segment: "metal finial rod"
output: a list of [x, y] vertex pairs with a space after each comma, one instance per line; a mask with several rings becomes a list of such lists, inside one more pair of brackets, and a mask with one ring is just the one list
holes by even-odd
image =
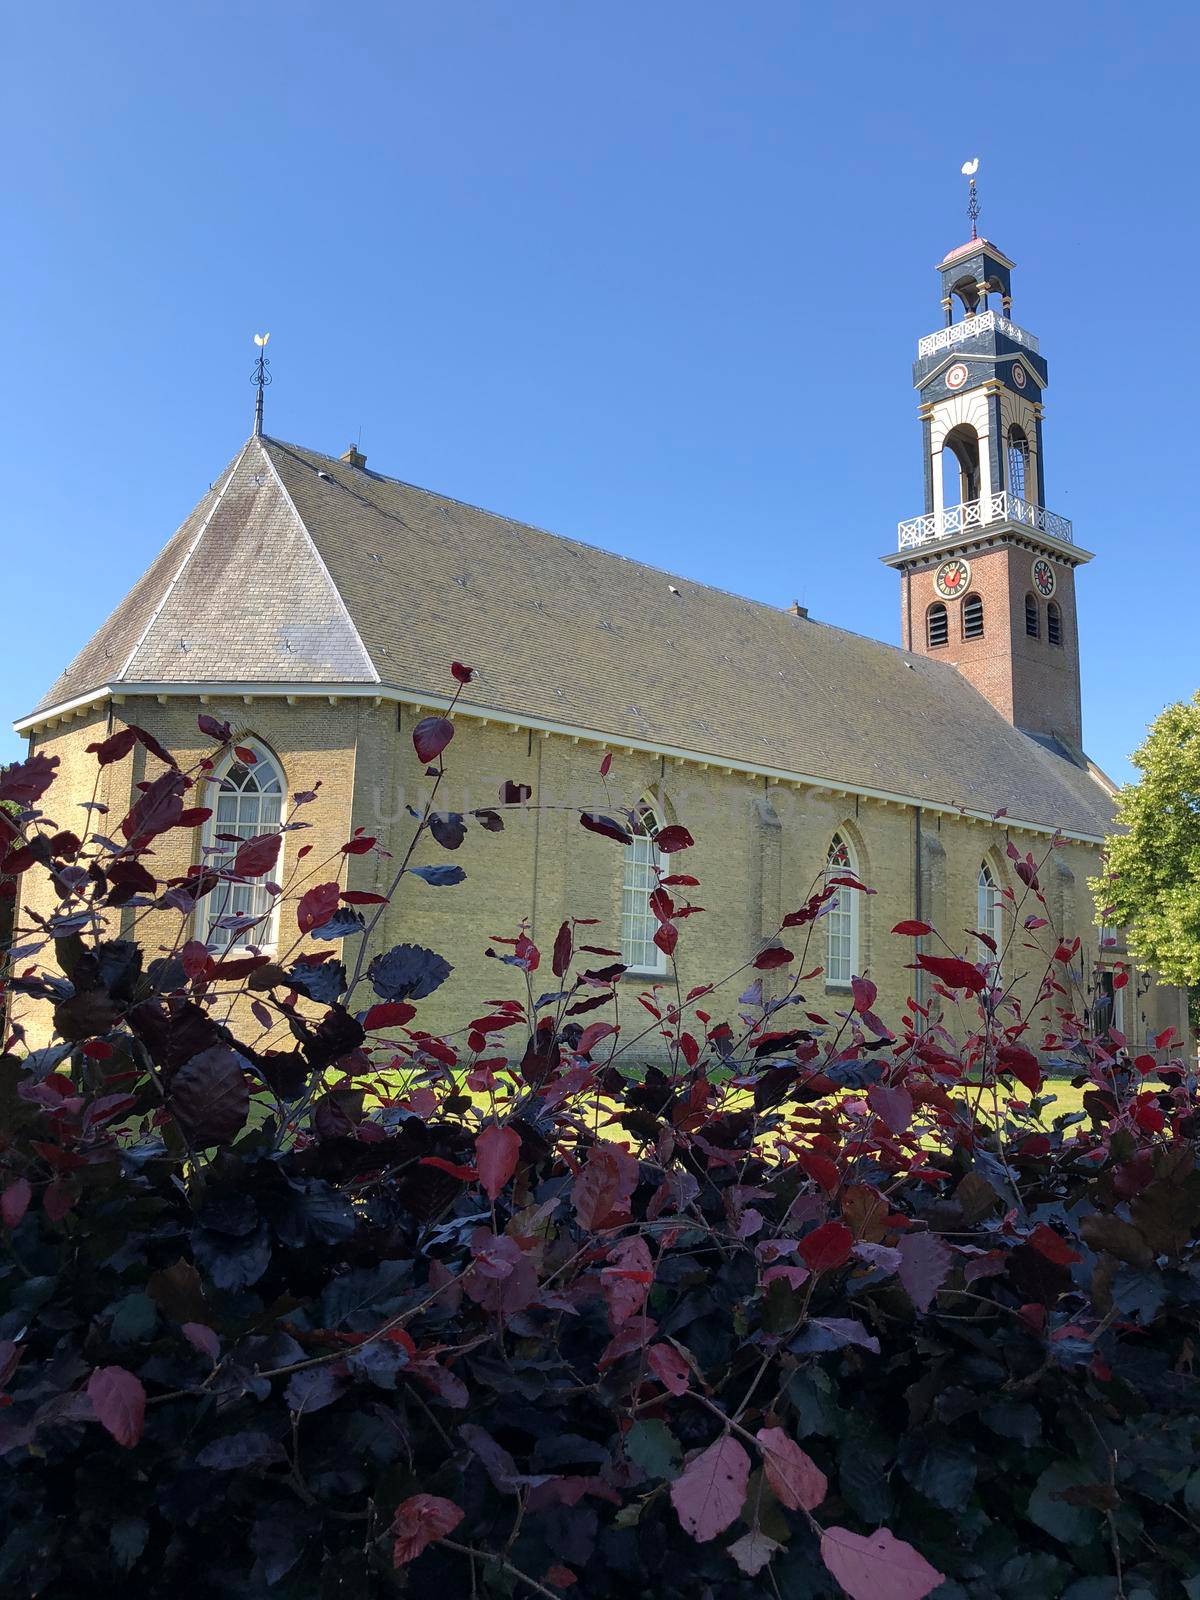
[[977, 223], [980, 208], [976, 186], [975, 174], [979, 166], [979, 158], [975, 157], [963, 163], [960, 170], [969, 180], [969, 191], [968, 214], [971, 224], [971, 237], [973, 241], [978, 238]]
[[253, 431], [255, 436], [261, 436], [263, 431], [264, 389], [273, 381], [269, 369], [270, 364], [265, 355], [265, 348], [271, 335], [267, 333], [254, 335], [254, 341], [258, 349], [258, 355], [252, 375], [252, 382], [257, 389]]

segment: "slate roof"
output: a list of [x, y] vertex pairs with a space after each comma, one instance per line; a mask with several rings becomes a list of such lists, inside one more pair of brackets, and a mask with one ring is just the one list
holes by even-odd
[[466, 697], [473, 706], [535, 717], [622, 741], [632, 739], [948, 806], [959, 806], [1095, 837], [1108, 831], [1113, 817], [1106, 789], [1061, 748], [1014, 729], [953, 667], [531, 527], [306, 449], [253, 437], [202, 500], [138, 584], [44, 698], [39, 712], [106, 684], [271, 683], [370, 684], [436, 697], [447, 693], [451, 659], [472, 663], [478, 674]]

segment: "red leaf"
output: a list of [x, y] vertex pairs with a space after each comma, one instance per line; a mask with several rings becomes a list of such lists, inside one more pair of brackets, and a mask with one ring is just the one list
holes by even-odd
[[745, 1500], [750, 1469], [750, 1460], [745, 1450], [731, 1434], [726, 1434], [693, 1459], [671, 1486], [670, 1496], [682, 1526], [697, 1542], [707, 1542], [729, 1527], [738, 1518]]
[[612, 764], [612, 752], [606, 752], [600, 764], [599, 773], [602, 778], [607, 776]]
[[753, 962], [755, 968], [761, 970], [772, 970], [788, 964], [795, 958], [792, 952], [779, 943], [772, 943], [758, 953]]
[[341, 895], [340, 886], [336, 881], [313, 886], [301, 896], [297, 906], [297, 922], [300, 933], [305, 934], [328, 923], [337, 911]]
[[857, 976], [852, 976], [851, 981], [854, 1009], [861, 1014], [871, 1011], [878, 993], [877, 986], [868, 979]]
[[788, 1509], [812, 1511], [823, 1502], [828, 1491], [828, 1479], [807, 1454], [780, 1427], [769, 1427], [758, 1430], [756, 1438], [762, 1451], [767, 1479], [776, 1496]]
[[88, 1382], [87, 1391], [96, 1418], [122, 1447], [133, 1448], [142, 1437], [146, 1398], [142, 1383], [131, 1373], [118, 1365], [94, 1369]]
[[674, 1347], [663, 1343], [657, 1343], [648, 1348], [646, 1360], [650, 1369], [669, 1392], [677, 1396], [684, 1394], [689, 1386], [691, 1373], [688, 1364]]
[[438, 1157], [421, 1157], [418, 1164], [422, 1166], [428, 1166], [447, 1173], [463, 1182], [474, 1182], [478, 1176], [477, 1168], [454, 1163], [444, 1158]]
[[822, 1531], [820, 1549], [822, 1562], [852, 1600], [922, 1600], [945, 1581], [945, 1576], [930, 1565], [912, 1546], [896, 1539], [888, 1529], [880, 1528], [865, 1537], [837, 1525]]
[[832, 1221], [822, 1225], [799, 1241], [798, 1252], [813, 1273], [839, 1268], [849, 1259], [855, 1238], [849, 1227], [839, 1221]]
[[0, 770], [0, 801], [10, 801], [22, 807], [34, 804], [52, 783], [60, 758], [37, 753], [20, 763]]
[[170, 1108], [191, 1142], [199, 1148], [228, 1144], [241, 1131], [249, 1112], [249, 1090], [240, 1058], [232, 1049], [222, 1045], [213, 1045], [191, 1057], [172, 1077], [169, 1094]]
[[1027, 1243], [1040, 1253], [1044, 1258], [1059, 1266], [1068, 1266], [1080, 1262], [1083, 1258], [1060, 1234], [1043, 1222], [1037, 1226], [1028, 1238]]
[[197, 724], [200, 731], [223, 744], [229, 742], [232, 736], [230, 724], [226, 722], [219, 722], [209, 714], [201, 713], [197, 719]]
[[454, 660], [451, 664], [451, 672], [456, 681], [463, 685], [471, 683], [474, 673], [474, 669]]
[[1014, 1075], [1031, 1094], [1036, 1094], [1042, 1085], [1043, 1077], [1037, 1060], [1033, 1053], [1025, 1047], [1015, 1044], [1001, 1045], [997, 1052], [997, 1063], [1000, 1070], [1011, 1071]]
[[241, 762], [247, 766], [252, 766], [256, 764], [258, 759], [254, 750], [249, 747], [234, 745], [234, 753]]
[[233, 864], [233, 870], [243, 877], [256, 877], [268, 872], [274, 865], [279, 855], [282, 842], [281, 835], [276, 833], [260, 835], [245, 841], [237, 850]]
[[511, 1127], [494, 1123], [483, 1129], [476, 1139], [476, 1162], [479, 1180], [489, 1199], [494, 1202], [516, 1170], [521, 1143], [519, 1134]]
[[561, 925], [554, 943], [552, 959], [552, 971], [555, 976], [560, 977], [564, 976], [570, 967], [573, 951], [571, 924], [565, 920]]
[[950, 988], [968, 989], [975, 993], [981, 993], [986, 986], [986, 980], [975, 966], [959, 958], [918, 954], [916, 959], [919, 966], [931, 973]]
[[698, 1041], [689, 1033], [685, 1031], [679, 1035], [679, 1044], [681, 1052], [689, 1068], [694, 1067], [699, 1059], [700, 1049]]
[[659, 925], [653, 937], [653, 943], [669, 957], [672, 956], [678, 941], [679, 932], [677, 924], [670, 922], [666, 922]]
[[546, 1582], [556, 1588], [567, 1588], [573, 1585], [578, 1581], [576, 1576], [571, 1570], [560, 1563], [555, 1563], [543, 1575]]
[[95, 753], [99, 765], [103, 766], [121, 759], [132, 749], [137, 740], [136, 731], [129, 725], [118, 730], [102, 741], [94, 742], [86, 746], [86, 753]]
[[807, 1175], [813, 1179], [827, 1193], [833, 1192], [837, 1187], [840, 1180], [839, 1170], [834, 1162], [829, 1158], [814, 1152], [803, 1152], [797, 1155], [797, 1163]]
[[653, 1280], [653, 1265], [648, 1246], [639, 1235], [619, 1242], [608, 1255], [610, 1264], [601, 1270], [601, 1287], [609, 1313], [610, 1325], [615, 1333], [632, 1317], [640, 1314]]
[[938, 1290], [949, 1274], [953, 1263], [953, 1255], [940, 1236], [929, 1232], [905, 1234], [898, 1243], [902, 1261], [897, 1272], [901, 1283], [916, 1309], [923, 1314], [927, 1312]]
[[581, 813], [580, 820], [583, 828], [626, 845], [631, 842], [632, 836], [626, 828], [613, 819], [600, 814], [586, 811]]
[[1129, 978], [1129, 973], [1125, 968], [1120, 968], [1115, 971], [1112, 981], [1112, 986], [1115, 991], [1123, 988], [1128, 984]]
[[591, 1230], [604, 1226], [627, 1215], [629, 1202], [638, 1181], [638, 1163], [634, 1157], [610, 1144], [592, 1147], [585, 1167], [572, 1184], [571, 1198], [580, 1227]]
[[342, 845], [341, 853], [349, 855], [360, 855], [369, 852], [377, 842], [374, 836], [356, 836]]
[[397, 1508], [391, 1529], [393, 1536], [393, 1564], [398, 1568], [415, 1560], [429, 1546], [452, 1532], [464, 1518], [464, 1512], [456, 1505], [443, 1497], [422, 1493], [406, 1499]]
[[701, 880], [688, 874], [679, 873], [664, 876], [660, 881], [663, 887], [698, 887]]
[[5, 1227], [11, 1230], [16, 1228], [24, 1216], [32, 1199], [32, 1187], [26, 1178], [19, 1177], [7, 1186], [0, 1195], [0, 1219]]
[[418, 759], [426, 765], [436, 759], [451, 741], [454, 735], [454, 726], [448, 719], [441, 717], [428, 717], [419, 722], [413, 730], [412, 739]]
[[670, 854], [694, 846], [694, 839], [686, 827], [677, 824], [665, 826], [654, 835], [654, 844], [661, 854]]
[[1172, 1026], [1170, 1026], [1155, 1036], [1154, 1042], [1157, 1049], [1162, 1049], [1167, 1047], [1174, 1036], [1176, 1029]]
[[343, 903], [354, 905], [377, 904], [388, 904], [388, 896], [368, 891], [356, 890], [344, 890], [340, 897]]
[[898, 1135], [906, 1132], [911, 1122], [913, 1111], [912, 1095], [904, 1088], [876, 1085], [868, 1088], [866, 1098], [871, 1110], [881, 1119], [891, 1132]]
[[390, 1027], [404, 1026], [416, 1015], [416, 1008], [407, 1002], [384, 1002], [371, 1006], [363, 1019], [363, 1027], [367, 1033]]
[[927, 935], [933, 931], [931, 925], [915, 920], [903, 920], [892, 928], [893, 934], [915, 937]]
[[584, 1029], [575, 1048], [577, 1054], [588, 1056], [600, 1041], [617, 1031], [613, 1025], [605, 1022], [596, 1022]]
[[219, 1338], [212, 1328], [199, 1322], [189, 1321], [181, 1324], [181, 1331], [190, 1344], [201, 1353], [208, 1356], [215, 1364], [219, 1356], [220, 1348]]
[[499, 794], [500, 802], [505, 805], [516, 804], [523, 804], [533, 795], [531, 786], [511, 780], [505, 780], [500, 789]]

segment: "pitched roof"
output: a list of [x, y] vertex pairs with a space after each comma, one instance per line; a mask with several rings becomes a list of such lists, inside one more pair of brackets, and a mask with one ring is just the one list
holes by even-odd
[[1089, 770], [1010, 725], [953, 667], [537, 529], [297, 446], [254, 437], [211, 489], [132, 592], [39, 705], [41, 711], [107, 683], [368, 683], [433, 698], [446, 694], [451, 659], [477, 667], [470, 705], [534, 717], [614, 739], [648, 741], [708, 757], [979, 811], [1096, 837], [1112, 825], [1108, 795]]

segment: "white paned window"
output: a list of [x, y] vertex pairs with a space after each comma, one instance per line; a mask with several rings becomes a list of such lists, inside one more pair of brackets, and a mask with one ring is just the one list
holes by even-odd
[[654, 842], [660, 823], [652, 808], [644, 805], [639, 812], [637, 830], [624, 852], [621, 918], [621, 958], [630, 969], [642, 972], [661, 973], [667, 969], [666, 955], [652, 942], [659, 925], [648, 905], [648, 898], [659, 882], [655, 870], [663, 860]]
[[994, 940], [996, 947], [995, 954], [980, 941], [979, 947], [979, 960], [999, 963], [999, 953], [1002, 947], [1002, 926], [1001, 913], [1002, 893], [988, 864], [984, 861], [981, 865], [977, 881], [977, 931], [988, 935]]
[[[825, 973], [827, 986], [848, 987], [858, 965], [858, 897], [855, 891], [840, 886], [826, 918], [826, 952]], [[840, 835], [835, 835], [831, 844], [826, 865], [826, 880], [843, 875], [859, 876], [856, 862], [850, 848]]]
[[[276, 829], [282, 820], [284, 796], [283, 776], [269, 753], [260, 744], [242, 743], [258, 757], [252, 765], [235, 758], [217, 778], [214, 810], [204, 827], [204, 865], [218, 867], [230, 864], [239, 846], [218, 836], [233, 835], [240, 841]], [[221, 883], [201, 901], [198, 913], [198, 936], [218, 951], [248, 945], [268, 947], [275, 943], [278, 918], [277, 898], [273, 901], [261, 879], [241, 884]], [[229, 916], [258, 918], [254, 926], [227, 928], [214, 926], [221, 919]], [[279, 882], [280, 859], [269, 876]]]

